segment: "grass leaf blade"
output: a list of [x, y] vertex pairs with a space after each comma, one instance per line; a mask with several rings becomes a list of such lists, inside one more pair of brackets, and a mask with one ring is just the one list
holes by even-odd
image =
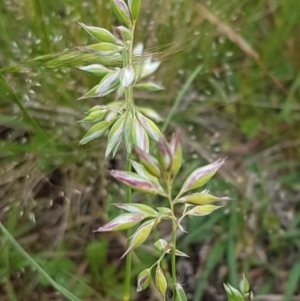
[[43, 275], [52, 286], [64, 296], [70, 300], [73, 301], [81, 301], [81, 300], [59, 284], [51, 278], [48, 274], [21, 246], [4, 226], [1, 222], [0, 224], [0, 228], [7, 239], [24, 258], [34, 266], [39, 273]]

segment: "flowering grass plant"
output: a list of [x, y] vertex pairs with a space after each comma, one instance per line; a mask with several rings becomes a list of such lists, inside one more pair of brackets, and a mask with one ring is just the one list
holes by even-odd
[[[182, 164], [182, 150], [178, 132], [175, 132], [169, 141], [164, 137], [154, 121], [160, 121], [160, 116], [150, 108], [140, 108], [134, 103], [133, 92], [135, 88], [145, 91], [157, 91], [163, 89], [160, 85], [152, 82], [143, 82], [144, 78], [152, 74], [159, 66], [159, 62], [152, 62], [150, 57], [135, 64], [133, 57], [141, 54], [141, 50], [133, 51], [134, 31], [141, 4], [141, 0], [132, 0], [127, 3], [122, 0], [111, 0], [112, 6], [115, 13], [124, 26], [113, 27], [113, 33], [101, 28], [80, 24], [98, 43], [79, 48], [85, 51], [109, 57], [114, 56], [122, 57], [123, 67], [110, 68], [97, 64], [86, 66], [78, 68], [100, 77], [101, 82], [79, 99], [103, 97], [115, 91], [119, 100], [108, 104], [95, 106], [89, 110], [83, 122], [92, 122], [93, 124], [79, 144], [85, 144], [103, 136], [109, 130], [105, 156], [115, 155], [123, 140], [127, 153], [127, 171], [117, 170], [111, 170], [109, 175], [127, 186], [127, 202], [114, 204], [126, 212], [94, 231], [99, 232], [126, 230], [139, 225], [134, 233], [129, 232], [130, 241], [127, 249], [121, 258], [127, 257], [126, 281], [124, 299], [129, 301], [130, 269], [130, 252], [145, 242], [157, 225], [163, 220], [169, 220], [172, 225], [172, 238], [169, 242], [162, 238], [155, 242], [154, 246], [161, 254], [158, 260], [151, 266], [139, 273], [137, 280], [137, 291], [140, 292], [149, 286], [152, 276], [152, 270], [155, 269], [155, 285], [165, 300], [168, 285], [168, 281], [160, 263], [167, 254], [171, 254], [171, 267], [173, 300], [187, 300], [183, 288], [176, 278], [176, 256], [189, 256], [176, 248], [176, 236], [177, 230], [185, 231], [182, 225], [183, 219], [188, 216], [197, 217], [206, 216], [222, 206], [228, 197], [217, 197], [210, 194], [208, 190], [194, 193], [190, 192], [203, 186], [212, 178], [224, 163], [224, 159], [220, 159], [206, 166], [198, 168], [190, 174], [184, 182], [178, 194], [174, 198], [173, 184]], [[131, 202], [131, 189], [168, 199], [169, 206], [154, 208], [143, 204]], [[149, 137], [158, 144], [155, 155], [151, 155]], [[183, 207], [178, 216], [176, 205]], [[137, 160], [131, 159], [133, 150]]]

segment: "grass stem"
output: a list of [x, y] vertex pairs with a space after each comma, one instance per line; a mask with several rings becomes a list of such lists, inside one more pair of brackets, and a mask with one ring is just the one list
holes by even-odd
[[[131, 253], [129, 252], [126, 256], [125, 282], [123, 301], [129, 301], [130, 299], [130, 294], [131, 274], [131, 263], [132, 259], [131, 257]], [[134, 24], [132, 28], [132, 33], [130, 43], [128, 50], [126, 49], [122, 52], [123, 60], [123, 68], [127, 67], [127, 66], [132, 64], [133, 56], [133, 52], [134, 30]], [[129, 105], [133, 104], [134, 101], [133, 96], [133, 86], [132, 84], [130, 85], [125, 90], [125, 95], [127, 104]], [[131, 164], [130, 160], [131, 156], [131, 152], [127, 154], [126, 163], [126, 171], [131, 171]], [[126, 189], [126, 201], [127, 203], [131, 203], [131, 187], [127, 186]], [[127, 236], [128, 242], [131, 235], [131, 229], [127, 229]]]
[[[131, 254], [130, 252], [126, 255], [126, 259], [125, 278], [125, 285], [124, 292], [123, 301], [129, 301], [130, 299], [130, 293], [131, 273], [131, 265], [132, 257], [131, 259]], [[131, 187], [127, 186], [126, 189], [126, 201], [127, 203], [131, 203]], [[131, 165], [130, 158], [130, 154], [128, 154], [126, 161], [126, 171], [131, 171]], [[131, 235], [131, 228], [127, 230], [127, 237], [128, 239]]]
[[175, 253], [176, 245], [176, 230], [177, 228], [176, 221], [177, 220], [173, 219], [172, 224], [172, 244], [171, 261], [172, 276], [173, 292], [173, 298], [175, 298], [175, 286], [177, 281], [176, 274], [176, 257]]
[[172, 245], [171, 258], [171, 268], [172, 282], [173, 298], [175, 298], [175, 287], [177, 282], [176, 273], [176, 256], [175, 252], [176, 246], [176, 239], [177, 223], [175, 214], [174, 209], [174, 204], [172, 199], [172, 195], [171, 190], [172, 192], [172, 182], [169, 177], [169, 179], [167, 179], [168, 193], [168, 198], [171, 210], [173, 215], [172, 222], [172, 236], [171, 241]]

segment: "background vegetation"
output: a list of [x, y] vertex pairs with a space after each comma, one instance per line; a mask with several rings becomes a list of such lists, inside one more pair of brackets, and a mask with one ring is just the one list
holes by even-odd
[[[152, 96], [140, 92], [136, 97], [139, 104], [150, 104], [166, 117], [173, 106], [175, 113], [167, 132], [179, 126], [185, 153], [185, 162], [182, 178], [198, 166], [215, 158], [227, 156], [227, 162], [210, 186], [217, 195], [229, 195], [233, 198], [228, 207], [204, 218], [189, 220], [186, 226], [189, 233], [178, 240], [178, 248], [191, 255], [191, 260], [179, 260], [178, 273], [190, 300], [214, 301], [225, 300], [222, 283], [228, 281], [235, 286], [243, 271], [247, 277], [258, 300], [292, 300], [292, 295], [300, 294], [300, 212], [300, 138], [300, 71], [300, 9], [299, 0], [216, 0], [212, 1], [180, 0], [144, 0], [136, 37], [151, 52], [168, 52], [156, 77], [167, 89]], [[0, 300], [64, 300], [56, 292], [50, 280], [37, 269], [38, 263], [54, 281], [83, 300], [119, 300], [123, 291], [124, 261], [118, 261], [126, 246], [125, 236], [119, 233], [95, 235], [90, 231], [101, 225], [117, 212], [109, 203], [122, 200], [125, 192], [105, 174], [108, 168], [123, 166], [124, 162], [122, 151], [113, 161], [104, 160], [105, 138], [85, 146], [79, 146], [78, 142], [86, 131], [85, 125], [76, 122], [83, 118], [83, 111], [103, 100], [75, 101], [97, 83], [94, 78], [75, 69], [64, 68], [26, 67], [20, 72], [0, 74], [0, 221], [31, 257], [24, 257], [3, 231], [0, 237]], [[0, 0], [0, 68], [17, 65], [37, 56], [88, 44], [89, 38], [76, 21], [109, 29], [115, 21], [108, 0], [79, 1], [75, 0]], [[151, 246], [137, 251], [134, 260], [136, 273], [153, 261], [156, 254]], [[136, 296], [136, 300], [160, 300], [154, 287]], [[170, 230], [163, 226], [158, 229], [168, 238]]]

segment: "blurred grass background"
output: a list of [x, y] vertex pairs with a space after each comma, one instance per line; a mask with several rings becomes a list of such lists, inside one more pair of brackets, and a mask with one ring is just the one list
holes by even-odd
[[[208, 187], [215, 195], [228, 195], [233, 198], [228, 207], [207, 217], [187, 220], [186, 228], [189, 233], [179, 237], [178, 248], [191, 255], [191, 260], [178, 260], [178, 276], [184, 284], [189, 300], [215, 301], [225, 300], [222, 283], [228, 281], [235, 286], [244, 271], [259, 300], [292, 300], [292, 296], [300, 293], [300, 212], [300, 137], [300, 55], [300, 0], [216, 0], [212, 1], [180, 0], [144, 0], [136, 37], [147, 49], [168, 44], [175, 52], [164, 59], [155, 79], [166, 87], [165, 91], [155, 94], [136, 94], [137, 104], [151, 105], [166, 117], [177, 99], [169, 130], [180, 127], [185, 154], [185, 163], [178, 184], [195, 168], [215, 158], [227, 156], [226, 165]], [[96, 79], [72, 68], [50, 69], [40, 68], [26, 68], [26, 72], [4, 73], [0, 77], [0, 221], [32, 258], [42, 267], [53, 280], [83, 300], [119, 300], [122, 296], [122, 287], [124, 262], [118, 260], [126, 245], [124, 233], [94, 235], [90, 231], [118, 213], [109, 204], [124, 197], [124, 191], [106, 177], [107, 168], [123, 166], [122, 152], [112, 161], [104, 161], [105, 138], [85, 146], [77, 146], [86, 129], [84, 125], [76, 122], [83, 118], [83, 112], [100, 100], [74, 102], [97, 83]], [[92, 0], [86, 1], [0, 0], [0, 68], [17, 65], [37, 56], [85, 45], [92, 42], [76, 21], [109, 29], [117, 21], [110, 9], [110, 1]], [[0, 238], [0, 300], [64, 300], [50, 285], [49, 281], [10, 243], [2, 231]], [[150, 243], [134, 255], [136, 273], [153, 262], [156, 255]], [[155, 288], [151, 287], [148, 291], [133, 297], [137, 300], [160, 300]], [[158, 230], [167, 238], [169, 233], [166, 225]]]

